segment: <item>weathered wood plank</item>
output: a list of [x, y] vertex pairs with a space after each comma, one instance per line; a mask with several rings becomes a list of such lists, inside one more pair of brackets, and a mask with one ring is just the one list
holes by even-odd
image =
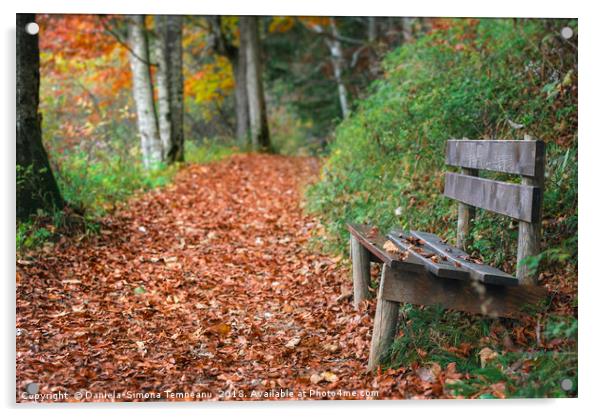
[[352, 260], [353, 291], [354, 295], [353, 302], [355, 309], [358, 309], [360, 304], [362, 301], [370, 298], [370, 294], [369, 290], [370, 284], [370, 258], [369, 253], [359, 241], [352, 235], [350, 237], [351, 242]]
[[392, 242], [403, 250], [407, 251], [423, 263], [426, 268], [438, 277], [463, 280], [469, 280], [470, 276], [469, 272], [438, 256], [436, 262], [431, 259], [429, 255], [437, 255], [423, 245], [419, 245], [409, 241], [410, 235], [398, 230], [395, 230], [388, 234], [387, 236]]
[[461, 250], [443, 242], [437, 235], [425, 232], [411, 231], [412, 235], [424, 241], [427, 246], [435, 252], [442, 256], [445, 256], [452, 261], [460, 264], [469, 271], [471, 278], [477, 281], [495, 285], [518, 285], [518, 279], [515, 277], [489, 265], [475, 263], [470, 260], [470, 256]]
[[400, 303], [383, 298], [383, 291], [386, 281], [396, 279], [394, 274], [389, 266], [383, 265], [375, 315], [368, 366], [369, 371], [375, 369], [381, 361], [382, 357], [387, 351], [393, 342], [397, 328]]
[[392, 269], [391, 273], [396, 278], [384, 280], [383, 286], [382, 297], [387, 300], [422, 305], [439, 305], [443, 307], [475, 314], [481, 314], [493, 317], [518, 317], [525, 309], [534, 308], [545, 299], [547, 292], [545, 288], [531, 285], [508, 286], [490, 285], [480, 283], [473, 281], [451, 280], [443, 280], [428, 271], [421, 273], [405, 271], [399, 271]]
[[542, 164], [542, 156], [544, 152], [544, 142], [532, 140], [527, 141], [513, 140], [448, 140], [446, 154], [446, 163], [450, 165], [476, 169], [480, 169], [529, 176], [535, 176], [538, 169]]
[[[390, 267], [406, 270], [419, 271], [423, 269], [422, 263], [416, 258], [412, 256], [408, 256], [402, 261], [399, 254], [388, 252], [382, 247], [388, 239], [370, 225], [352, 224], [347, 224], [347, 228], [352, 236], [353, 236], [372, 254], [371, 261], [376, 262], [381, 262]], [[377, 233], [371, 233], [375, 231]]]
[[539, 216], [541, 200], [541, 188], [533, 186], [513, 184], [448, 172], [445, 177], [445, 186], [444, 195], [467, 204], [511, 217], [527, 222], [537, 222]]

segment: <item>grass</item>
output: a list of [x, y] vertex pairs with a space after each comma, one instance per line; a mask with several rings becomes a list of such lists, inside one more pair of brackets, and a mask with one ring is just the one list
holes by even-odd
[[[506, 347], [505, 343], [519, 333], [529, 334], [523, 323], [509, 320], [487, 319], [444, 310], [436, 307], [417, 307], [405, 304], [402, 308], [399, 332], [401, 336], [396, 339], [390, 350], [386, 359], [387, 366], [395, 368], [412, 364], [427, 366], [435, 362], [443, 368], [454, 362], [458, 371], [470, 377], [447, 386], [448, 391], [454, 395], [469, 398], [493, 398], [489, 390], [493, 384], [504, 384], [505, 396], [515, 398], [572, 397], [577, 396], [577, 320], [571, 317], [551, 315], [541, 319], [540, 344], [539, 348], [532, 340], [522, 346]], [[486, 347], [497, 353], [497, 357], [483, 365], [479, 354]], [[541, 346], [552, 344], [562, 340], [563, 351], [547, 350]], [[566, 384], [565, 380], [570, 380], [570, 390]]]

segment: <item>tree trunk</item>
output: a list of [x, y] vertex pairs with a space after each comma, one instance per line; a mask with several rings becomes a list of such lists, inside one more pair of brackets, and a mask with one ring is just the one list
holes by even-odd
[[244, 36], [240, 36], [240, 44], [236, 54], [236, 57], [233, 61], [233, 65], [235, 81], [235, 98], [236, 120], [236, 134], [238, 142], [241, 146], [245, 146], [248, 144], [249, 134], [249, 104], [247, 92], [246, 71], [247, 73], [246, 56], [246, 40]]
[[335, 78], [337, 84], [339, 100], [342, 114], [344, 118], [348, 117], [350, 113], [347, 98], [347, 91], [342, 77], [343, 75], [344, 60], [340, 41], [338, 40], [339, 36], [334, 18], [330, 18], [330, 26], [332, 35], [332, 39], [326, 38], [326, 42], [330, 50]]
[[374, 43], [377, 39], [378, 33], [377, 22], [376, 17], [368, 17], [368, 40], [370, 43]]
[[412, 28], [413, 26], [414, 19], [409, 17], [403, 17], [401, 18], [402, 26], [402, 33], [403, 43], [407, 43], [412, 41], [414, 37]]
[[149, 168], [155, 168], [162, 160], [163, 153], [161, 140], [159, 133], [156, 111], [154, 104], [153, 89], [151, 78], [148, 42], [144, 15], [132, 15], [128, 27], [130, 47], [130, 61], [133, 78], [133, 90], [134, 100], [136, 104], [138, 128], [141, 139], [141, 145], [144, 167]]
[[216, 52], [226, 57], [232, 65], [235, 82], [235, 99], [236, 129], [235, 133], [240, 146], [247, 147], [249, 140], [249, 105], [247, 91], [246, 41], [246, 36], [243, 32], [244, 19], [240, 19], [239, 27], [240, 33], [238, 47], [228, 40], [222, 29], [221, 20], [221, 16], [207, 16], [207, 20], [211, 28], [212, 34], [211, 44]]
[[64, 203], [50, 166], [47, 154], [42, 144], [41, 116], [38, 112], [39, 102], [39, 88], [40, 80], [38, 35], [30, 35], [24, 30], [27, 24], [35, 21], [35, 14], [17, 14], [16, 58], [16, 121], [17, 125], [16, 142], [17, 185], [16, 189], [17, 199], [16, 215], [19, 220], [25, 220], [40, 209], [49, 212], [63, 207]]
[[168, 152], [172, 149], [172, 136], [171, 113], [169, 83], [170, 77], [170, 62], [167, 56], [169, 53], [167, 42], [167, 16], [158, 14], [155, 18], [155, 26], [157, 35], [157, 39], [155, 45], [155, 57], [157, 64], [156, 78], [157, 96], [157, 110], [159, 133], [162, 145], [162, 161], [166, 161]]
[[271, 151], [271, 147], [262, 79], [262, 73], [259, 52], [260, 47], [259, 43], [258, 28], [257, 23], [259, 19], [255, 16], [241, 16], [240, 21], [241, 37], [245, 38], [244, 42], [246, 51], [245, 56], [246, 60], [247, 92], [249, 108], [250, 133], [251, 143], [254, 150], [265, 151]]
[[[376, 78], [378, 75], [380, 67], [380, 59], [378, 51], [378, 37], [379, 33], [378, 28], [378, 22], [376, 17], [368, 17], [368, 41], [370, 48], [371, 54], [369, 68], [372, 77]], [[362, 49], [360, 48], [358, 51]]]
[[165, 42], [168, 60], [169, 86], [170, 119], [171, 133], [171, 147], [166, 149], [167, 157], [167, 161], [171, 163], [176, 161], [180, 162], [184, 161], [184, 120], [183, 77], [182, 24], [182, 16], [178, 15], [167, 16]]

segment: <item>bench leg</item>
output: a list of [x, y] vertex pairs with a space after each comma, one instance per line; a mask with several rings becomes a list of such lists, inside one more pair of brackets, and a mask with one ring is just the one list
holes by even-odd
[[399, 302], [390, 301], [383, 298], [383, 291], [385, 280], [395, 279], [394, 273], [388, 265], [383, 264], [377, 302], [369, 360], [368, 366], [369, 370], [373, 370], [377, 368], [381, 360], [382, 356], [390, 347], [394, 339], [396, 333], [400, 306]]
[[370, 254], [352, 234], [350, 240], [352, 264], [353, 283], [354, 301], [353, 299], [354, 308], [358, 309], [361, 302], [362, 301], [370, 298], [369, 286], [370, 284]]

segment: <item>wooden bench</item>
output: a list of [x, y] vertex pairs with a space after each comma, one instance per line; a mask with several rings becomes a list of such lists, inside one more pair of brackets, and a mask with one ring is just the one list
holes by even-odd
[[[383, 264], [379, 287], [368, 368], [374, 369], [389, 348], [396, 334], [400, 304], [440, 305], [445, 308], [496, 317], [516, 317], [537, 306], [547, 295], [545, 288], [537, 286], [537, 274], [531, 274], [521, 262], [525, 257], [536, 255], [540, 252], [542, 203], [544, 181], [545, 147], [542, 141], [460, 140], [448, 140], [446, 152], [446, 163], [460, 168], [460, 173], [446, 173], [444, 195], [458, 201], [458, 227], [455, 247], [446, 243], [434, 234], [415, 231], [392, 230], [385, 236], [375, 228], [365, 225], [349, 224], [355, 307], [370, 296], [370, 262], [378, 262]], [[494, 267], [482, 264], [463, 251], [476, 207], [518, 219], [519, 229], [516, 275], [511, 275]], [[522, 176], [520, 184], [496, 181], [477, 177], [480, 169]]]

